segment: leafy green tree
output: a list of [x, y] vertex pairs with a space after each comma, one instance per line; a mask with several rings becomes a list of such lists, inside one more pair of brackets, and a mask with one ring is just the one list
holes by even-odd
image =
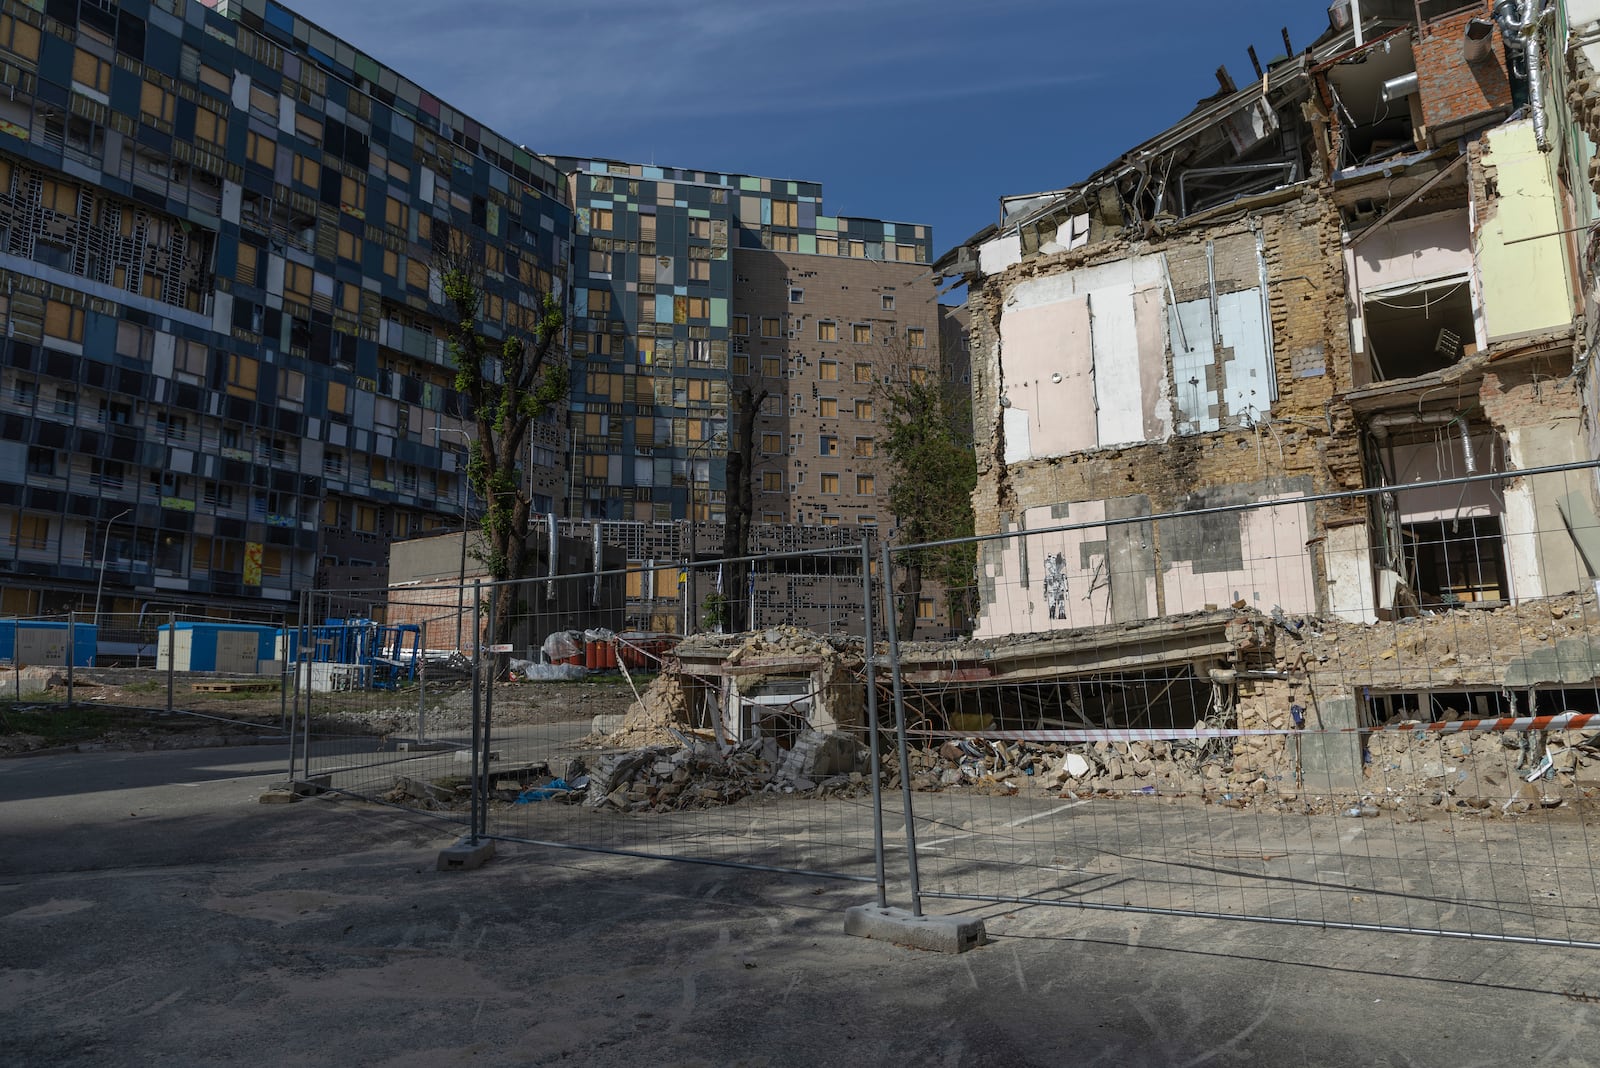
[[[529, 437], [533, 424], [562, 402], [569, 386], [565, 361], [558, 358], [564, 322], [563, 309], [552, 294], [542, 294], [531, 332], [508, 332], [501, 340], [488, 337], [479, 328], [487, 294], [480, 251], [454, 233], [446, 239], [434, 263], [451, 317], [447, 340], [457, 368], [455, 387], [470, 405], [477, 430], [470, 447], [467, 475], [472, 490], [485, 504], [480, 522], [480, 558], [491, 581], [501, 581], [528, 577], [528, 548], [532, 503], [530, 487], [521, 472], [529, 454]], [[512, 597], [501, 596], [488, 628], [492, 643], [509, 642], [514, 612]]]
[[[937, 368], [923, 368], [913, 363], [909, 352], [898, 352], [877, 388], [887, 434], [880, 441], [889, 479], [889, 502], [898, 527], [895, 542], [907, 546], [970, 537], [975, 529], [971, 498], [977, 479], [976, 458], [971, 439], [970, 400], [962, 387], [944, 380]], [[952, 625], [962, 625], [972, 614], [971, 596], [975, 572], [975, 544], [964, 544], [924, 548], [894, 554], [901, 570], [897, 586], [900, 636], [907, 640], [915, 634], [918, 602], [925, 580], [935, 581], [948, 592]]]

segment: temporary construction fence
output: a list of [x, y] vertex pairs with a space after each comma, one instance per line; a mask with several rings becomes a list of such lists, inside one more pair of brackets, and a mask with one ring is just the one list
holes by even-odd
[[[894, 693], [912, 742], [905, 794], [913, 898], [1011, 902], [1599, 947], [1600, 753], [1588, 747], [1600, 726], [1600, 636], [1593, 569], [1579, 546], [1593, 545], [1592, 463], [1399, 487], [1208, 507], [1170, 515], [1089, 518], [965, 543], [979, 564], [979, 642], [953, 649], [899, 642], [889, 621]], [[884, 549], [886, 569], [902, 549]]]
[[[875, 687], [866, 686], [873, 602], [870, 546], [677, 563], [667, 567], [391, 591], [382, 622], [330, 619], [325, 606], [350, 601], [350, 590], [309, 597], [303, 617], [325, 621], [300, 633], [293, 778], [317, 781], [332, 789], [436, 812], [479, 836], [872, 881], [878, 845], [873, 814]], [[686, 634], [617, 634], [592, 624], [607, 621], [619, 585], [663, 587], [669, 582], [696, 611], [685, 620], [692, 642], [733, 654], [742, 643], [761, 647], [760, 670], [729, 670], [718, 653], [697, 666], [672, 651]], [[597, 718], [581, 714], [582, 679], [590, 669], [616, 673], [638, 697], [633, 714]], [[768, 592], [804, 583], [808, 604], [820, 609], [824, 633], [797, 630]], [[374, 656], [361, 651], [402, 630], [418, 633], [417, 654]], [[374, 688], [368, 663], [411, 665], [394, 687]]]
[[[1600, 727], [1600, 615], [1582, 511], [1595, 465], [1570, 465], [1353, 493], [1288, 496], [1164, 515], [1061, 515], [1059, 524], [940, 546], [860, 546], [850, 551], [675, 564], [679, 588], [719, 591], [673, 640], [596, 633], [638, 698], [627, 717], [593, 722], [571, 715], [582, 689], [537, 659], [547, 625], [594, 632], [575, 603], [570, 620], [535, 615], [554, 582], [577, 582], [595, 598], [616, 572], [454, 588], [447, 601], [391, 590], [385, 616], [418, 626], [414, 676], [314, 666], [339, 636], [304, 630], [297, 644], [295, 777], [318, 778], [336, 790], [436, 811], [472, 836], [867, 881], [920, 912], [930, 900], [1008, 902], [1599, 947], [1600, 753], [1588, 748]], [[911, 551], [970, 550], [978, 576], [975, 637], [955, 642], [904, 642], [881, 585]], [[790, 573], [827, 584], [831, 634], [726, 604], [755, 581]], [[456, 642], [457, 600], [471, 619]], [[301, 617], [319, 618], [314, 594]]]

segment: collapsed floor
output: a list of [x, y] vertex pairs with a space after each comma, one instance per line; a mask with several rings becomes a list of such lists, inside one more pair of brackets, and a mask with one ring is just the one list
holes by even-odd
[[[1363, 814], [1390, 811], [1410, 817], [1465, 807], [1498, 817], [1600, 797], [1600, 751], [1590, 747], [1600, 729], [1443, 733], [1408, 728], [1481, 717], [1600, 711], [1599, 609], [1590, 593], [1500, 607], [1447, 610], [1368, 626], [1237, 611], [1196, 621], [1227, 640], [1210, 659], [1137, 671], [1138, 656], [1119, 648], [1114, 673], [1098, 674], [1080, 658], [1097, 635], [1031, 636], [920, 647], [906, 667], [910, 781], [915, 790], [1076, 797], [1150, 794], [1237, 807]], [[501, 800], [581, 802], [592, 808], [642, 813], [726, 805], [761, 796], [866, 792], [870, 765], [862, 643], [785, 627], [750, 634], [689, 639], [622, 717], [601, 717], [588, 743], [601, 752], [588, 767], [497, 784]], [[901, 772], [892, 738], [893, 696], [886, 649], [877, 651], [884, 786], [897, 790]], [[1347, 753], [1351, 776], [1339, 782], [1307, 773], [1312, 747], [1330, 738]], [[1066, 647], [1081, 659], [1071, 672], [1051, 673], [1051, 650]], [[1195, 727], [1263, 733], [1183, 739]], [[1347, 726], [1331, 722], [1340, 702], [1354, 715]], [[1130, 728], [1150, 732], [1133, 741], [1114, 738]], [[1058, 731], [1082, 731], [1069, 741], [1049, 737]], [[1142, 632], [1123, 625], [1113, 640]]]

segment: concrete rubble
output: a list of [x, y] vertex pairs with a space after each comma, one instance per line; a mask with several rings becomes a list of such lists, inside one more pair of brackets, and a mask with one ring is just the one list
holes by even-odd
[[[825, 736], [812, 732], [776, 763], [760, 741], [751, 741], [727, 752], [708, 742], [691, 739], [679, 746], [656, 746], [603, 756], [592, 769], [583, 803], [588, 807], [633, 812], [656, 812], [708, 808], [731, 804], [756, 795], [820, 795], [861, 793], [869, 789], [866, 778], [854, 765], [866, 766], [866, 755], [856, 743], [837, 735]], [[825, 751], [848, 752], [849, 770], [821, 773], [816, 755]], [[811, 753], [791, 761], [792, 753]]]

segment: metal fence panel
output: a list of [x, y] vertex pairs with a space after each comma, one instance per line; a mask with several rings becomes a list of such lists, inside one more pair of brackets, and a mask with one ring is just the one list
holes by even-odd
[[[495, 684], [488, 748], [493, 758], [485, 830], [490, 836], [680, 860], [874, 880], [876, 848], [865, 675], [866, 558], [860, 546], [847, 550], [680, 564], [620, 575], [630, 598], [645, 590], [677, 604], [675, 634], [571, 634], [567, 643], [546, 643], [545, 660], [583, 660], [570, 671], [617, 672], [638, 698], [626, 717], [590, 722], [554, 722], [540, 715], [541, 695], [553, 686], [582, 686], [581, 681]], [[520, 614], [545, 600], [550, 580], [537, 579], [501, 588], [513, 611], [510, 633], [527, 631]], [[803, 583], [810, 615], [789, 611], [761, 592], [785, 589]], [[596, 605], [604, 599], [607, 575], [588, 577]], [[560, 666], [528, 664], [527, 673], [554, 674]]]
[[[1574, 945], [1598, 945], [1600, 807], [1600, 685], [1600, 618], [1593, 571], [1581, 548], [1595, 531], [1575, 522], [1593, 483], [1592, 464], [1409, 486], [1397, 491], [1293, 497], [1176, 515], [1112, 517], [1091, 506], [1063, 507], [1060, 526], [980, 541], [977, 640], [963, 645], [893, 643], [893, 691], [908, 753], [893, 768], [912, 810], [910, 883], [920, 898], [1016, 901]], [[1504, 501], [1533, 485], [1526, 509], [1416, 510], [1416, 501]]]

